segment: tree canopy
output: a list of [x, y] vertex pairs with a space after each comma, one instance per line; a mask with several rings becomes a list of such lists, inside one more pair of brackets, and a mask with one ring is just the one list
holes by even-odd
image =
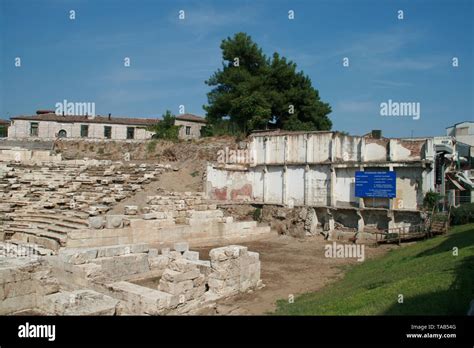
[[246, 133], [258, 129], [266, 129], [271, 123], [276, 128], [288, 130], [329, 130], [332, 125], [328, 115], [331, 111], [330, 104], [320, 101], [319, 92], [312, 85], [311, 79], [301, 71], [299, 73], [295, 63], [276, 53], [270, 58], [266, 56], [250, 36], [244, 33], [236, 33], [233, 38], [228, 37], [222, 41], [221, 46], [223, 60], [222, 69], [218, 69], [205, 83], [213, 88], [208, 94], [208, 105], [203, 106], [207, 114], [208, 123], [215, 124], [227, 117], [241, 131]]
[[152, 126], [148, 127], [148, 130], [155, 133], [152, 138], [159, 139], [178, 140], [179, 130], [180, 126], [175, 126], [175, 117], [171, 111], [167, 110], [162, 116], [162, 120], [156, 124]]

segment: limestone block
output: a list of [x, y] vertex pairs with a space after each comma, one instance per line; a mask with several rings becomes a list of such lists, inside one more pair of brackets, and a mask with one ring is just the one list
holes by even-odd
[[26, 309], [31, 309], [36, 307], [36, 296], [32, 294], [28, 294], [26, 295], [8, 298], [0, 302], [0, 315], [3, 315]]
[[254, 263], [259, 261], [259, 253], [255, 252], [248, 251], [248, 257], [250, 261], [250, 263]]
[[195, 270], [197, 267], [196, 265], [184, 259], [178, 259], [169, 263], [169, 268], [172, 270], [179, 272], [186, 272]]
[[121, 216], [117, 216], [111, 215], [113, 216], [107, 216], [106, 219], [106, 228], [110, 229], [117, 228], [122, 228], [123, 226], [123, 217]]
[[102, 266], [102, 272], [104, 276], [113, 279], [119, 279], [129, 275], [144, 273], [150, 270], [147, 254], [143, 254], [131, 254], [118, 256], [114, 257], [110, 257], [100, 258], [93, 260], [93, 262]]
[[162, 278], [160, 280], [158, 289], [161, 291], [175, 295], [184, 294], [187, 290], [191, 290], [193, 287], [193, 281], [191, 280], [187, 280], [179, 282], [171, 282], [167, 281]]
[[93, 228], [94, 229], [102, 229], [105, 225], [105, 219], [101, 216], [95, 216], [89, 218], [89, 227]]
[[48, 314], [57, 315], [114, 315], [119, 301], [109, 296], [88, 289], [86, 290], [77, 290], [70, 292], [60, 292], [46, 296], [43, 300], [40, 308]]
[[166, 269], [163, 273], [162, 275], [162, 279], [163, 279], [170, 282], [179, 282], [187, 280], [192, 280], [197, 278], [201, 275], [198, 269], [196, 269], [186, 272], [182, 272], [174, 271], [170, 269]]
[[137, 215], [138, 213], [138, 206], [134, 205], [128, 205], [124, 207], [124, 214], [127, 215]]
[[196, 287], [197, 287], [201, 286], [205, 284], [207, 279], [206, 275], [200, 273], [198, 277], [194, 279], [193, 280], [193, 286]]
[[80, 273], [84, 278], [91, 279], [98, 279], [103, 277], [102, 269], [101, 265], [92, 263], [85, 263], [87, 264], [83, 264], [75, 266], [79, 271], [80, 269]]
[[36, 293], [39, 295], [46, 295], [60, 291], [59, 290], [59, 282], [57, 278], [53, 276], [53, 275], [49, 269], [41, 270], [34, 272], [33, 277], [37, 282]]
[[60, 249], [58, 254], [59, 258], [64, 262], [74, 264], [83, 264], [89, 262], [97, 257], [98, 253], [98, 248], [84, 248], [78, 249], [70, 248]]
[[214, 261], [222, 261], [226, 260], [230, 258], [236, 258], [242, 256], [247, 256], [248, 254], [248, 248], [243, 246], [233, 245], [217, 248], [212, 249], [209, 254], [211, 259], [211, 264], [213, 260]]
[[182, 253], [183, 253], [189, 250], [189, 244], [186, 242], [178, 242], [174, 244], [174, 249], [179, 252]]
[[184, 252], [183, 257], [188, 260], [195, 261], [199, 260], [199, 252], [195, 251], [189, 251], [189, 250]]
[[14, 282], [8, 282], [3, 285], [4, 297], [5, 298], [17, 297], [35, 293], [37, 281], [30, 279], [29, 280], [25, 280]]
[[110, 246], [97, 248], [97, 258], [118, 256], [131, 253], [130, 252], [130, 247], [126, 246], [118, 245], [114, 246]]
[[201, 274], [205, 275], [206, 277], [210, 274], [212, 270], [210, 261], [203, 260], [191, 261], [193, 260], [188, 260], [188, 263], [195, 264], [198, 268]]
[[156, 219], [158, 218], [157, 213], [158, 212], [151, 212], [153, 213], [148, 213], [142, 214], [142, 218], [145, 220], [151, 220]]
[[134, 244], [130, 245], [130, 249], [131, 253], [146, 253], [149, 251], [149, 247], [148, 244], [144, 243], [137, 243], [139, 244]]
[[157, 255], [159, 256], [150, 256], [148, 257], [148, 261], [150, 269], [165, 269], [167, 266], [169, 262], [169, 258], [167, 256], [161, 255]]

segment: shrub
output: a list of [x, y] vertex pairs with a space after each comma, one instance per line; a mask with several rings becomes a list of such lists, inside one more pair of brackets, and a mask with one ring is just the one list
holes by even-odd
[[151, 153], [151, 152], [155, 151], [157, 143], [157, 141], [156, 140], [152, 140], [149, 142], [148, 143], [146, 149], [147, 147], [147, 152]]
[[254, 210], [253, 215], [253, 220], [260, 222], [261, 222], [262, 216], [262, 211], [260, 207], [258, 207]]
[[451, 214], [451, 224], [456, 225], [458, 225], [470, 223], [474, 223], [474, 203], [467, 203], [469, 204], [464, 204], [456, 208], [452, 209]]
[[162, 120], [155, 125], [148, 128], [148, 130], [155, 133], [153, 136], [154, 139], [163, 139], [175, 141], [178, 140], [179, 130], [180, 126], [175, 126], [175, 117], [168, 109], [164, 115], [163, 114]]
[[432, 191], [430, 191], [426, 193], [426, 194], [423, 201], [423, 206], [429, 210], [431, 211], [433, 208], [434, 206], [437, 211], [438, 205], [438, 203], [442, 197], [443, 196], [439, 193]]

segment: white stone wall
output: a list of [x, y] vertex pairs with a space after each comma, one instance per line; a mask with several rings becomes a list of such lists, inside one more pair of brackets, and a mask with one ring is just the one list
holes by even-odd
[[[93, 139], [105, 139], [104, 132], [104, 126], [111, 126], [111, 139], [120, 140], [126, 140], [127, 129], [128, 125], [116, 124], [92, 123], [64, 123], [49, 121], [47, 121], [14, 120], [8, 130], [8, 138], [15, 139], [34, 138], [51, 140], [57, 138], [59, 131], [64, 129], [67, 133], [67, 138], [81, 138], [81, 125], [89, 125], [88, 138]], [[135, 134], [134, 139], [139, 140], [150, 139], [153, 133], [148, 131], [143, 128], [135, 126], [129, 126], [131, 127], [135, 127]], [[33, 122], [38, 122], [38, 137], [34, 137], [30, 136], [30, 124]]]
[[374, 139], [327, 132], [309, 133], [297, 133], [292, 134], [260, 135], [252, 136], [248, 147], [254, 159], [249, 166], [224, 165], [220, 164], [216, 165], [208, 164], [207, 171], [206, 193], [208, 198], [220, 200], [262, 202], [272, 204], [327, 206], [341, 207], [350, 206], [361, 206], [365, 203], [369, 206], [389, 207], [389, 199], [368, 199], [364, 202], [355, 196], [355, 172], [359, 170], [375, 170], [379, 171], [394, 170], [397, 176], [397, 190], [396, 197], [393, 201], [394, 209], [405, 210], [416, 210], [421, 206], [424, 194], [434, 188], [434, 164], [426, 166], [422, 161], [433, 162], [434, 156], [434, 145], [432, 139]]
[[54, 154], [47, 150], [31, 150], [25, 149], [15, 148], [13, 149], [0, 149], [0, 162], [9, 162], [13, 161], [28, 164], [38, 163], [45, 162], [61, 162], [62, 158], [61, 154]]

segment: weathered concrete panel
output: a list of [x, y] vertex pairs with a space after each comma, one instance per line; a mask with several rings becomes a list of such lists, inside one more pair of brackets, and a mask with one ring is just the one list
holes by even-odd
[[306, 134], [296, 134], [298, 135], [287, 136], [287, 154], [286, 163], [306, 163]]
[[312, 134], [308, 134], [308, 163], [319, 163], [326, 162], [330, 160], [330, 153], [331, 149], [328, 145], [331, 141], [332, 137], [332, 133], [316, 133]]
[[279, 167], [275, 167], [271, 166], [273, 167], [268, 167], [268, 171], [265, 175], [265, 202], [279, 204], [283, 203], [283, 168], [278, 166]]
[[308, 184], [307, 193], [308, 191], [308, 205], [320, 205], [324, 206], [328, 205], [329, 201], [328, 197], [330, 194], [330, 168], [328, 164], [324, 166], [311, 166], [307, 174], [308, 176], [307, 182]]
[[365, 146], [364, 161], [387, 161], [387, 155], [388, 139], [376, 139], [367, 138], [365, 141]]
[[250, 176], [252, 176], [253, 188], [253, 197], [255, 201], [259, 201], [263, 202], [264, 177], [264, 168], [263, 166], [259, 166], [250, 171], [249, 174], [254, 174]]
[[394, 209], [417, 209], [418, 205], [422, 204], [423, 197], [423, 193], [421, 192], [422, 170], [421, 168], [405, 168], [396, 168], [395, 170], [397, 179], [396, 180], [397, 191], [396, 192], [396, 197], [394, 201]]
[[[383, 138], [377, 139], [370, 136], [349, 136], [334, 132], [280, 132], [276, 133], [269, 132], [255, 134], [250, 137], [250, 148], [254, 157], [254, 163], [247, 168], [242, 168], [240, 172], [229, 170], [229, 178], [209, 172], [207, 193], [211, 198], [222, 199], [229, 199], [233, 196], [271, 204], [300, 204], [332, 206], [358, 206], [360, 201], [355, 195], [355, 170], [375, 171], [398, 170], [403, 175], [399, 176], [397, 197], [393, 202], [393, 209], [416, 209], [421, 203], [423, 195], [434, 188], [434, 173], [433, 166], [421, 161], [433, 161], [434, 147], [432, 139], [393, 139]], [[390, 208], [390, 200], [385, 198], [363, 198], [366, 207]], [[247, 184], [252, 186], [252, 194]], [[230, 190], [236, 190], [232, 196]]]
[[266, 147], [266, 159], [265, 163], [270, 164], [281, 164], [285, 162], [285, 148], [286, 142], [284, 136], [277, 136], [273, 137], [269, 137], [265, 143]]
[[340, 206], [349, 205], [355, 205], [358, 200], [355, 196], [355, 174], [356, 168], [337, 168], [336, 171], [336, 180], [335, 197], [336, 205]]
[[334, 161], [342, 161], [346, 162], [348, 161], [355, 162], [360, 161], [360, 153], [362, 138], [358, 137], [346, 136], [339, 135], [334, 138], [335, 148], [335, 156]]
[[287, 186], [286, 190], [287, 194], [287, 204], [291, 199], [295, 205], [304, 205], [304, 176], [305, 172], [304, 167], [298, 166], [287, 167], [287, 174], [286, 178]]

